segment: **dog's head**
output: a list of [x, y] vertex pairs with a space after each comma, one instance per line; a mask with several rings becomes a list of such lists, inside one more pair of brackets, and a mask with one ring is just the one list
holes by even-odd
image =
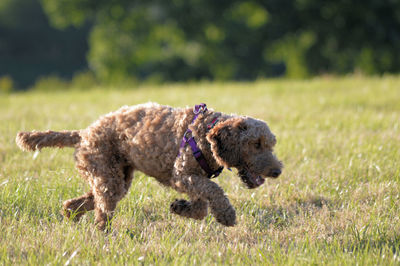
[[281, 173], [283, 165], [276, 157], [273, 153], [273, 149], [276, 143], [276, 138], [271, 132], [266, 123], [260, 120], [248, 117], [235, 117], [219, 123], [207, 133], [207, 139], [211, 144], [211, 149], [215, 158], [219, 164], [228, 167], [235, 167], [238, 171], [239, 175], [248, 188], [255, 188], [264, 183], [266, 177], [277, 178]]

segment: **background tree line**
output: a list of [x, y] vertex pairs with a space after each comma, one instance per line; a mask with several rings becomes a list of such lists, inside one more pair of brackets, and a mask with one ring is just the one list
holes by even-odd
[[181, 81], [205, 79], [232, 80], [250, 80], [258, 78], [283, 76], [299, 78], [326, 73], [343, 74], [359, 71], [368, 74], [395, 73], [400, 71], [400, 0], [252, 0], [245, 1], [233, 0], [128, 0], [40, 0], [0, 0], [0, 76], [10, 76], [20, 88], [28, 86], [39, 76], [52, 74], [71, 79], [74, 73], [88, 69], [102, 82], [118, 82], [128, 79], [136, 80]]

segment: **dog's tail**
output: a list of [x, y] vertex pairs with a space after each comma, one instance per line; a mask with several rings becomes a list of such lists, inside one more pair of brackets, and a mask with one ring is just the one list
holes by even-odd
[[77, 143], [79, 143], [81, 139], [79, 131], [63, 131], [59, 132], [51, 131], [46, 131], [42, 132], [38, 131], [33, 131], [31, 132], [20, 132], [17, 134], [16, 141], [17, 145], [23, 150], [28, 151], [40, 150], [44, 147], [56, 147], [60, 148], [65, 147], [75, 147]]

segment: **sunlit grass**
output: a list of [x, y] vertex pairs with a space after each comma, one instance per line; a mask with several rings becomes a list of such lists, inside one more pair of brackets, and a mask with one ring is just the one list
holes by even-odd
[[[120, 88], [116, 90], [96, 88], [82, 92], [74, 91], [50, 93], [36, 92], [0, 96], [0, 264], [200, 264], [337, 264], [400, 264], [400, 166], [400, 77], [368, 78], [351, 77], [339, 79], [319, 79], [304, 81], [273, 80], [250, 83], [211, 83], [167, 85], [158, 87], [147, 86], [133, 89]], [[119, 205], [113, 223], [113, 232], [108, 235], [97, 232], [93, 225], [93, 214], [89, 214], [78, 224], [63, 220], [59, 210], [64, 200], [83, 194], [88, 188], [74, 169], [72, 150], [46, 149], [36, 155], [19, 151], [14, 142], [16, 133], [21, 130], [54, 130], [84, 128], [103, 114], [114, 110], [123, 105], [131, 105], [149, 101], [175, 106], [190, 106], [204, 101], [211, 108], [228, 113], [245, 114], [266, 120], [278, 139], [276, 153], [286, 166], [282, 176], [276, 180], [268, 180], [265, 185], [255, 190], [246, 190], [234, 173], [226, 171], [215, 181], [223, 187], [237, 211], [238, 225], [232, 228], [222, 227], [210, 215], [203, 221], [188, 220], [171, 214], [168, 209], [171, 202], [182, 195], [161, 186], [153, 179], [137, 173], [129, 194]]]

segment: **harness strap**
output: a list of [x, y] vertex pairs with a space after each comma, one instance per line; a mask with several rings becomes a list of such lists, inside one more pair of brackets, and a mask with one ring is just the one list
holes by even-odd
[[[217, 170], [213, 171], [209, 166], [204, 156], [201, 151], [198, 147], [196, 142], [193, 136], [187, 137], [188, 135], [192, 133], [192, 132], [193, 131], [188, 128], [185, 133], [183, 137], [181, 142], [180, 149], [184, 147], [187, 143], [191, 147], [193, 155], [203, 170], [208, 174], [208, 178], [212, 178], [216, 177], [223, 171], [223, 167], [219, 167]], [[193, 119], [191, 124], [193, 124], [195, 120], [196, 120], [200, 113], [203, 113], [207, 111], [207, 109], [206, 104], [202, 103], [203, 104], [197, 105], [195, 106], [194, 111], [195, 115]], [[212, 126], [214, 126], [218, 119], [214, 119], [212, 123]], [[180, 155], [180, 151], [178, 155], [179, 157]]]

